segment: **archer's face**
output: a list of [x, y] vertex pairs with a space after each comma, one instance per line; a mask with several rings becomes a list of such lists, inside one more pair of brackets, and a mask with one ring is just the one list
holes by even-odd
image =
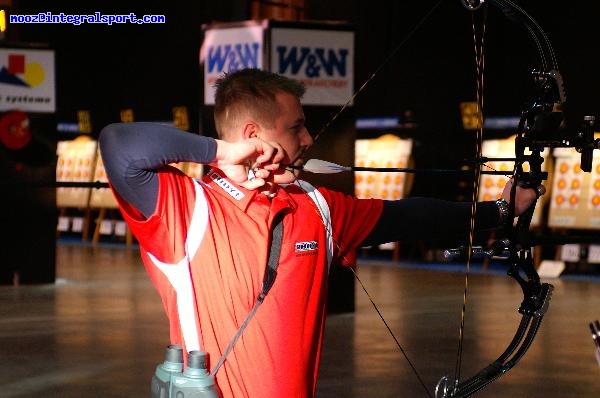
[[[259, 132], [258, 137], [265, 141], [273, 141], [279, 143], [284, 150], [285, 154], [282, 164], [287, 165], [291, 164], [298, 165], [303, 164], [304, 160], [302, 157], [305, 151], [313, 144], [313, 140], [305, 126], [305, 116], [299, 99], [292, 94], [284, 93], [280, 93], [275, 96], [280, 108], [279, 116], [275, 120], [273, 128], [263, 129]], [[300, 171], [298, 170], [282, 169], [281, 172], [274, 176], [274, 182], [278, 184], [285, 184], [293, 182], [297, 177]]]

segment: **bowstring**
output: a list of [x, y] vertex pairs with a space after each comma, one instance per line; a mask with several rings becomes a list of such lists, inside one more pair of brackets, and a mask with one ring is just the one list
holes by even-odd
[[326, 132], [331, 125], [354, 101], [358, 95], [364, 91], [364, 90], [386, 65], [395, 57], [398, 52], [419, 29], [440, 5], [445, 0], [439, 0], [417, 23], [409, 32], [378, 66], [375, 70], [341, 107], [333, 117], [328, 120], [313, 138], [314, 143], [324, 132]]
[[[321, 135], [329, 129], [329, 128], [354, 101], [359, 94], [363, 92], [379, 73], [393, 58], [406, 43], [418, 30], [441, 4], [445, 0], [439, 0], [417, 23], [376, 69], [340, 108], [334, 116], [328, 120], [313, 138], [313, 143], [317, 141]], [[343, 254], [343, 260], [347, 262], [352, 273], [370, 302], [375, 311], [393, 339], [405, 359], [408, 363], [412, 371], [427, 394], [428, 397], [433, 398], [421, 376], [389, 325], [375, 301], [356, 272], [357, 264], [352, 264]], [[322, 219], [318, 204], [315, 203], [315, 210], [332, 239], [333, 243], [340, 252], [340, 244], [333, 237], [331, 227]], [[474, 211], [472, 211], [471, 228], [469, 247], [472, 247], [472, 238], [474, 226]], [[475, 181], [478, 181], [480, 173], [480, 168], [478, 166]], [[461, 321], [461, 341], [460, 345], [462, 346], [462, 335], [463, 325]], [[480, 90], [478, 85], [477, 95], [479, 99], [480, 96]], [[478, 153], [481, 153], [480, 145], [478, 145]], [[307, 196], [308, 192], [301, 187], [301, 188]], [[478, 136], [482, 134], [481, 128], [478, 133]], [[466, 287], [465, 289], [465, 305], [466, 303]], [[479, 70], [479, 64], [476, 69]], [[477, 194], [474, 194], [475, 199]]]
[[[393, 339], [396, 345], [409, 365], [412, 371], [429, 398], [434, 398], [433, 396], [427, 387], [416, 367], [401, 344], [399, 340], [389, 325], [375, 301], [358, 275], [357, 271], [358, 265], [356, 261], [350, 261], [343, 253], [341, 258], [353, 274], [359, 285], [367, 297], [378, 316]], [[325, 232], [330, 236], [333, 244], [338, 251], [338, 252], [342, 253], [341, 245], [338, 242], [334, 237], [331, 221], [326, 221], [321, 215], [325, 213], [318, 202], [311, 199], [310, 202], [316, 215], [318, 216], [325, 228]], [[295, 184], [307, 195], [310, 193], [300, 184]]]
[[[454, 380], [455, 388], [459, 385], [462, 363], [462, 356], [464, 341], [464, 335], [466, 320], [466, 311], [468, 300], [468, 289], [475, 229], [477, 201], [479, 196], [481, 169], [481, 163], [477, 161], [474, 175], [473, 186], [473, 193], [471, 203], [471, 211], [469, 235], [463, 297], [463, 303], [461, 311], [459, 334]], [[476, 141], [475, 145], [476, 159], [481, 159], [482, 155], [484, 114], [484, 68], [485, 64], [484, 49], [484, 42], [486, 26], [487, 12], [487, 5], [484, 9], [481, 38], [479, 41], [477, 37], [477, 29], [474, 12], [471, 12], [475, 58], [477, 119], [478, 123], [476, 134]]]

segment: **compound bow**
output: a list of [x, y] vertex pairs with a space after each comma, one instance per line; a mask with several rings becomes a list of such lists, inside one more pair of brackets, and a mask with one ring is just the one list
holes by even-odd
[[[513, 161], [511, 198], [506, 219], [513, 221], [515, 212], [514, 205], [517, 186], [539, 187], [548, 175], [542, 169], [543, 159], [542, 152], [547, 148], [574, 148], [581, 153], [581, 170], [591, 172], [593, 150], [599, 147], [599, 140], [594, 140], [594, 117], [586, 116], [579, 131], [573, 134], [565, 130], [563, 109], [566, 101], [566, 97], [562, 79], [550, 40], [538, 23], [521, 8], [510, 0], [487, 0], [493, 5], [499, 8], [506, 17], [525, 27], [536, 45], [540, 58], [541, 68], [530, 73], [537, 89], [534, 98], [522, 111], [515, 140], [515, 158], [483, 158], [480, 152], [481, 145], [479, 141], [476, 158], [477, 168], [475, 175], [471, 229], [474, 225], [475, 209], [481, 167], [484, 162], [496, 160]], [[469, 264], [473, 254], [503, 260], [508, 266], [507, 274], [520, 285], [524, 297], [518, 309], [522, 317], [515, 334], [508, 346], [498, 358], [471, 377], [460, 381], [460, 361], [466, 302], [466, 283], [457, 366], [453, 380], [445, 375], [438, 383], [434, 392], [437, 398], [461, 398], [473, 395], [503, 375], [519, 362], [531, 346], [549, 306], [553, 286], [548, 283], [542, 283], [535, 267], [533, 248], [538, 243], [530, 228], [537, 201], [519, 216], [516, 222], [505, 225], [505, 237], [493, 244], [489, 250], [477, 249], [472, 246], [472, 237], [467, 248], [452, 249], [447, 251], [451, 255], [467, 255], [467, 279]], [[315, 137], [315, 141], [375, 76], [382, 67], [381, 65]], [[486, 5], [484, 0], [460, 0], [467, 9], [474, 12]], [[388, 325], [389, 331], [427, 393], [431, 395]], [[321, 161], [326, 164], [327, 171], [311, 171], [316, 172], [329, 172], [349, 171], [353, 169]], [[382, 321], [387, 324], [374, 302], [370, 300]], [[481, 111], [482, 93], [478, 88], [478, 103]], [[479, 79], [483, 80], [483, 72], [479, 70], [480, 65], [478, 60]], [[370, 298], [369, 294], [360, 280], [360, 284]], [[483, 140], [480, 133], [477, 140]], [[482, 86], [483, 82], [478, 81], [478, 85]], [[528, 171], [523, 168], [527, 163]], [[482, 51], [476, 57], [482, 57]]]
[[[501, 9], [508, 18], [522, 24], [529, 32], [539, 52], [542, 69], [533, 71], [532, 75], [537, 91], [535, 98], [522, 112], [515, 141], [515, 152], [511, 198], [508, 215], [508, 220], [513, 220], [516, 186], [523, 185], [537, 188], [547, 177], [547, 173], [542, 171], [542, 153], [545, 149], [562, 147], [575, 148], [581, 153], [581, 169], [587, 172], [591, 171], [592, 151], [599, 146], [593, 136], [595, 119], [591, 116], [585, 117], [580, 131], [573, 134], [564, 130], [563, 109], [566, 97], [562, 80], [551, 44], [547, 36], [535, 20], [511, 0], [490, 0], [491, 4]], [[457, 375], [452, 381], [447, 377], [442, 378], [436, 388], [436, 397], [468, 397], [477, 392], [510, 370], [525, 355], [532, 343], [548, 308], [553, 288], [551, 284], [541, 282], [534, 263], [533, 247], [537, 244], [530, 228], [537, 200], [518, 218], [516, 224], [506, 225], [506, 239], [496, 243], [493, 248], [485, 252], [488, 257], [496, 256], [500, 252], [508, 253], [508, 257], [504, 259], [508, 264], [508, 275], [517, 281], [522, 290], [524, 298], [518, 310], [522, 317], [514, 337], [503, 353], [494, 361], [468, 379], [461, 381]], [[485, 0], [463, 0], [463, 5], [471, 11], [479, 9]], [[495, 159], [483, 159], [478, 153], [479, 163]], [[524, 171], [524, 164], [529, 164], [529, 171]], [[473, 249], [469, 244], [469, 257]]]

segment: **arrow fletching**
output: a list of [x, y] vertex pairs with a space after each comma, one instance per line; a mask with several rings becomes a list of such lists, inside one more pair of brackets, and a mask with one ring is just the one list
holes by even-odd
[[347, 171], [352, 171], [352, 167], [348, 167], [339, 165], [334, 163], [322, 160], [316, 159], [309, 159], [304, 165], [302, 169], [305, 171], [318, 174], [329, 174], [342, 172]]

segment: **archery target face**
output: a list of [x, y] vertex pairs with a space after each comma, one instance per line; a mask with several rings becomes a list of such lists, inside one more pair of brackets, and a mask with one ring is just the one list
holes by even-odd
[[[81, 136], [73, 140], [67, 141], [59, 141], [57, 145], [57, 157], [56, 180], [62, 182], [91, 182], [95, 163], [95, 158], [97, 151], [97, 142], [86, 136]], [[90, 188], [74, 187], [59, 187], [57, 190], [57, 207], [68, 207], [85, 208], [88, 204]]]
[[[375, 139], [362, 139], [356, 140], [355, 149], [355, 166], [362, 167], [391, 168], [404, 168], [408, 167], [410, 155], [412, 148], [412, 140], [403, 140], [393, 135], [389, 134]], [[397, 200], [404, 196], [407, 180], [406, 173], [398, 172], [380, 172], [358, 171], [355, 174], [355, 196], [362, 198], [377, 198], [387, 200]]]
[[579, 205], [582, 195], [582, 190], [584, 174], [580, 167], [580, 161], [575, 157], [565, 157], [557, 159], [557, 163], [555, 169], [555, 177], [553, 187], [553, 194], [551, 207], [560, 209], [576, 209]]
[[583, 172], [580, 167], [581, 155], [574, 148], [559, 148], [554, 151], [556, 159], [548, 226], [594, 229], [600, 228], [600, 163], [595, 158], [592, 163], [592, 169], [590, 173]]
[[[90, 199], [90, 207], [95, 208], [118, 208], [117, 202], [111, 189], [109, 188], [96, 188], [91, 190]], [[93, 180], [100, 182], [108, 182], [108, 180], [101, 156], [99, 150], [98, 150], [95, 163]]]

